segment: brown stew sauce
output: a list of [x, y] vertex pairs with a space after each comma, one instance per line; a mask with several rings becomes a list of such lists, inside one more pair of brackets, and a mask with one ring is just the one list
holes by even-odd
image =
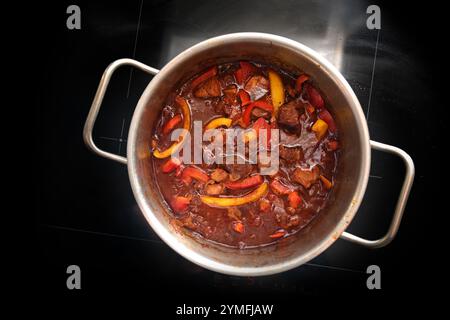
[[[247, 61], [240, 61], [214, 66], [193, 77], [168, 96], [163, 109], [154, 128], [151, 152], [167, 150], [174, 143], [171, 139], [171, 132], [177, 128], [182, 128], [186, 120], [182, 105], [190, 111], [191, 123], [195, 120], [201, 120], [205, 126], [216, 118], [225, 119], [218, 128], [252, 128], [279, 129], [279, 169], [269, 175], [260, 175], [259, 164], [184, 164], [169, 157], [162, 158], [152, 157], [154, 174], [161, 193], [170, 208], [176, 224], [206, 239], [223, 245], [242, 248], [265, 245], [273, 243], [298, 231], [310, 223], [326, 205], [333, 187], [338, 159], [339, 145], [337, 128], [321, 92], [313, 84], [307, 74], [295, 74], [269, 66]], [[268, 188], [247, 203], [235, 206], [216, 206], [202, 200], [205, 195], [214, 198], [239, 198], [263, 190], [265, 184]], [[244, 111], [251, 107], [251, 112]]]

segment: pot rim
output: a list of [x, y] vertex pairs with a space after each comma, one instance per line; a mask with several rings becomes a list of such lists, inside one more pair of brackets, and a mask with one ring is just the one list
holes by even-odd
[[[296, 41], [284, 37], [266, 33], [247, 32], [222, 35], [208, 39], [188, 48], [169, 61], [150, 82], [141, 96], [135, 109], [129, 129], [127, 145], [128, 171], [132, 190], [138, 204], [147, 221], [160, 238], [176, 252], [193, 263], [210, 270], [225, 274], [241, 276], [261, 276], [275, 274], [295, 268], [309, 261], [319, 255], [340, 237], [354, 217], [362, 201], [368, 183], [371, 153], [369, 133], [365, 117], [358, 99], [350, 86], [341, 73], [327, 60], [315, 51]], [[204, 256], [184, 244], [180, 243], [170, 230], [163, 225], [154, 215], [151, 210], [145, 203], [145, 196], [139, 183], [135, 163], [136, 154], [135, 143], [137, 136], [138, 122], [148, 102], [153, 87], [173, 68], [181, 62], [189, 58], [193, 54], [226, 42], [233, 42], [239, 40], [249, 40], [280, 44], [293, 50], [301, 52], [315, 62], [336, 81], [342, 92], [350, 102], [349, 106], [355, 114], [358, 130], [361, 134], [360, 138], [362, 142], [362, 169], [351, 204], [347, 211], [331, 232], [331, 236], [325, 238], [306, 254], [272, 265], [253, 267], [232, 266], [227, 264], [215, 261]]]

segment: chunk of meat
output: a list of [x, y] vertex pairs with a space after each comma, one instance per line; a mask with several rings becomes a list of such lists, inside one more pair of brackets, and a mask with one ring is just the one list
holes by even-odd
[[277, 195], [286, 195], [292, 192], [292, 188], [289, 187], [285, 185], [278, 180], [274, 180], [270, 183], [270, 187], [273, 192]]
[[234, 79], [234, 75], [233, 77], [232, 73], [224, 73], [224, 74], [219, 76], [219, 80], [222, 86], [223, 88], [234, 85], [235, 80]]
[[220, 168], [216, 168], [211, 174], [211, 179], [217, 182], [221, 182], [227, 179], [228, 177], [228, 172]]
[[231, 181], [235, 181], [248, 176], [253, 170], [253, 165], [249, 164], [226, 164], [225, 166], [226, 170], [230, 173], [230, 179]]
[[221, 95], [221, 88], [219, 80], [215, 77], [213, 77], [200, 84], [198, 87], [194, 92], [195, 97], [202, 98], [204, 98], [217, 97]]
[[188, 213], [188, 214], [178, 220], [180, 222], [181, 226], [191, 230], [196, 230], [198, 227], [195, 223], [193, 219], [193, 217], [191, 213]]
[[261, 75], [253, 75], [246, 83], [244, 89], [248, 92], [250, 96], [252, 101], [255, 101], [263, 97], [269, 90], [269, 80], [263, 76]]
[[289, 162], [296, 162], [300, 161], [303, 157], [303, 153], [301, 148], [297, 147], [287, 147], [280, 145], [279, 148], [279, 154], [281, 158]]
[[320, 170], [318, 166], [314, 166], [311, 170], [300, 168], [296, 168], [293, 173], [292, 180], [302, 185], [307, 189], [309, 189], [314, 182], [318, 179], [320, 174]]
[[242, 215], [241, 211], [236, 207], [229, 207], [227, 210], [227, 215], [230, 219], [235, 220], [240, 220]]
[[297, 109], [297, 104], [299, 104], [295, 101], [291, 101], [281, 106], [279, 111], [278, 118], [278, 123], [283, 126], [288, 128], [289, 129], [296, 129], [300, 127], [299, 118], [300, 114], [298, 110]]
[[224, 104], [223, 108], [223, 112], [230, 118], [234, 120], [241, 116], [241, 109], [240, 105], [226, 104]]
[[237, 99], [237, 87], [234, 85], [232, 85], [227, 87], [223, 90], [224, 96], [224, 101], [229, 104], [236, 104], [238, 103], [236, 97]]
[[219, 195], [223, 193], [224, 188], [223, 184], [219, 183], [217, 184], [210, 184], [206, 185], [205, 190], [206, 194], [211, 195]]
[[270, 119], [271, 115], [271, 113], [270, 112], [256, 107], [257, 108], [253, 108], [251, 115], [254, 118], [263, 118]]

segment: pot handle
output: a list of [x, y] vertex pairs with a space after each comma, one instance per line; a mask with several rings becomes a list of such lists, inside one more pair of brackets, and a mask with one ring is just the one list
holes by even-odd
[[85, 123], [83, 131], [83, 138], [86, 145], [95, 153], [100, 156], [126, 164], [127, 160], [125, 157], [99, 149], [95, 144], [93, 140], [92, 133], [95, 122], [103, 100], [106, 91], [110, 80], [114, 72], [120, 67], [127, 65], [131, 66], [146, 72], [152, 75], [155, 75], [160, 71], [156, 69], [132, 59], [124, 58], [112, 62], [105, 70], [99, 84]]
[[382, 238], [375, 240], [368, 240], [354, 235], [347, 232], [342, 232], [341, 238], [369, 248], [379, 248], [388, 245], [394, 238], [398, 230], [411, 188], [413, 183], [415, 171], [413, 160], [406, 152], [399, 148], [371, 140], [370, 144], [373, 149], [393, 154], [400, 157], [404, 162], [406, 169], [405, 178], [400, 193], [391, 223], [387, 232]]

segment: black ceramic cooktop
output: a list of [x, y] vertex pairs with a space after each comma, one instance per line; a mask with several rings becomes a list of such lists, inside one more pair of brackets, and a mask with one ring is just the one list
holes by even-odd
[[[368, 30], [366, 8], [373, 3], [365, 1], [164, 1], [129, 0], [121, 3], [68, 1], [41, 8], [45, 17], [42, 28], [41, 49], [43, 53], [39, 70], [36, 143], [39, 168], [36, 184], [37, 259], [42, 270], [40, 278], [46, 291], [52, 293], [68, 292], [66, 267], [74, 264], [82, 268], [82, 293], [97, 294], [108, 291], [122, 293], [140, 289], [147, 293], [161, 286], [177, 298], [173, 303], [196, 302], [196, 294], [213, 298], [223, 294], [244, 301], [250, 297], [263, 297], [267, 300], [279, 301], [283, 297], [334, 295], [343, 291], [361, 296], [381, 295], [366, 286], [368, 265], [379, 265], [382, 273], [382, 295], [391, 296], [409, 291], [412, 276], [417, 282], [425, 282], [414, 272], [427, 265], [426, 261], [419, 261], [414, 253], [425, 250], [424, 230], [428, 230], [429, 204], [424, 204], [424, 197], [435, 170], [426, 160], [437, 151], [436, 130], [445, 123], [440, 115], [431, 58], [431, 40], [425, 37], [426, 30], [413, 27], [418, 18], [428, 21], [429, 12], [416, 9], [397, 9], [381, 3], [381, 29]], [[190, 46], [210, 37], [240, 31], [254, 31], [272, 33], [296, 40], [314, 49], [334, 64], [348, 81], [359, 99], [368, 122], [371, 139], [400, 147], [411, 155], [416, 165], [416, 178], [397, 238], [387, 247], [373, 251], [340, 239], [320, 256], [299, 268], [277, 275], [255, 278], [227, 276], [206, 270], [182, 258], [159, 239], [146, 222], [133, 197], [125, 166], [94, 155], [85, 146], [82, 139], [83, 125], [102, 73], [109, 63], [123, 57], [133, 58], [156, 68], [161, 68], [176, 55]], [[123, 67], [113, 76], [94, 130], [94, 140], [100, 148], [125, 156], [128, 130], [135, 105], [151, 77], [138, 71]], [[348, 231], [372, 239], [383, 235], [389, 224], [401, 185], [404, 172], [401, 161], [392, 156], [373, 151], [369, 184], [363, 203]], [[81, 11], [81, 29], [69, 30], [66, 26], [67, 6], [77, 4]]]

